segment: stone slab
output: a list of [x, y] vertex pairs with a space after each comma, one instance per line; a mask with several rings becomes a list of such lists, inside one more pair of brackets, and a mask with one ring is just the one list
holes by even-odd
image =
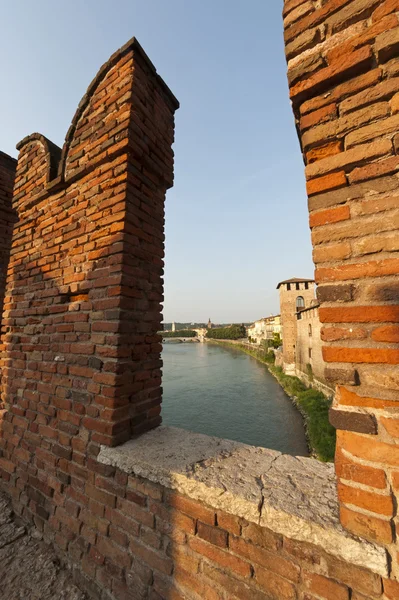
[[195, 500], [258, 524], [292, 539], [316, 544], [331, 554], [358, 566], [367, 568], [386, 577], [388, 573], [387, 557], [383, 548], [352, 535], [342, 528], [339, 521], [339, 509], [333, 465], [322, 463], [310, 458], [287, 456], [275, 451], [199, 434], [176, 428], [162, 426], [116, 448], [102, 447], [98, 459], [101, 463], [115, 466], [130, 474], [143, 477], [177, 491]]

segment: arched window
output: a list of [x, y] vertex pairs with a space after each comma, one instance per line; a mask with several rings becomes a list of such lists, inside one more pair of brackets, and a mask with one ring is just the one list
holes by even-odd
[[302, 296], [298, 296], [296, 299], [296, 309], [298, 310], [305, 307], [305, 305], [304, 298]]
[[312, 336], [312, 326], [309, 322], [308, 329], [309, 337]]

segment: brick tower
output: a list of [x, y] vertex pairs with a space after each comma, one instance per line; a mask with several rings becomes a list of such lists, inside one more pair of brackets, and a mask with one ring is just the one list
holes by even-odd
[[313, 279], [295, 278], [280, 282], [277, 287], [280, 295], [280, 305], [283, 345], [283, 353], [284, 371], [289, 374], [295, 372], [295, 349], [297, 329], [297, 323], [296, 314], [298, 310], [309, 307], [311, 303], [315, 298], [315, 283]]

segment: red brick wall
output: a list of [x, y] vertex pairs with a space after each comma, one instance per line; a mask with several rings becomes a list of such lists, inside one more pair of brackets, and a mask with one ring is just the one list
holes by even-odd
[[396, 509], [399, 493], [399, 330], [398, 235], [399, 213], [398, 157], [399, 127], [399, 3], [395, 0], [326, 0], [322, 2], [299, 0], [285, 0], [285, 38], [291, 99], [304, 157], [310, 217], [322, 331], [324, 361], [328, 362], [327, 375], [338, 386], [332, 420], [339, 430], [336, 468], [339, 479], [342, 523], [352, 531], [385, 545], [391, 557], [393, 577], [399, 578], [399, 571], [395, 529], [397, 520]]
[[15, 218], [12, 208], [12, 199], [14, 182], [16, 165], [16, 160], [0, 151], [0, 323], [2, 314], [8, 262], [11, 246], [12, 229]]
[[[14, 507], [26, 519], [30, 517], [33, 504], [36, 508], [36, 523], [42, 522], [45, 535], [74, 568], [75, 581], [95, 599], [101, 598], [101, 592], [109, 591], [116, 600], [148, 598], [152, 600], [254, 600], [397, 600], [399, 588], [397, 584], [366, 569], [357, 567], [328, 554], [319, 546], [293, 540], [230, 514], [224, 513], [151, 482], [97, 462], [93, 455], [83, 467], [73, 460], [69, 462], [70, 481], [51, 489], [52, 481], [37, 480], [34, 495], [21, 491], [24, 485], [11, 462], [0, 460], [4, 486], [14, 498]], [[25, 476], [26, 480], [35, 481], [32, 464]]]
[[60, 161], [61, 150], [39, 134], [26, 137], [18, 146], [20, 151], [15, 181], [14, 206], [19, 219], [15, 226], [5, 302], [2, 398], [9, 408], [3, 447], [10, 457], [17, 453], [23, 464], [34, 447], [66, 459], [75, 451], [83, 455], [91, 444], [115, 445], [137, 433], [156, 426], [160, 421], [161, 385], [160, 337], [163, 260], [164, 197], [173, 180], [173, 116], [177, 103], [137, 43], [133, 42], [114, 55], [100, 71], [80, 104], [67, 136]]

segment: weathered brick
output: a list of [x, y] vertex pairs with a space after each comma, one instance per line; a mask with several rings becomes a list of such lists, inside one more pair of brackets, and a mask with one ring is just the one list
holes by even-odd
[[255, 569], [255, 577], [258, 584], [273, 600], [296, 600], [297, 596], [294, 585], [270, 571], [257, 566]]
[[328, 600], [349, 600], [349, 591], [348, 587], [336, 581], [314, 573], [304, 572], [303, 577], [304, 584], [308, 590], [317, 594]]
[[375, 46], [378, 58], [381, 63], [387, 62], [391, 58], [395, 57], [399, 50], [399, 28], [398, 28], [382, 33], [376, 38], [376, 42]]
[[382, 176], [394, 173], [399, 169], [399, 157], [395, 156], [376, 162], [374, 162], [363, 167], [356, 168], [350, 173], [349, 178], [350, 183], [356, 183]]
[[324, 105], [344, 99], [362, 90], [366, 90], [369, 94], [369, 88], [372, 88], [381, 79], [382, 73], [381, 69], [377, 68], [336, 86], [327, 94], [322, 94], [303, 103], [300, 107], [300, 113], [303, 114], [316, 110]]
[[341, 429], [374, 435], [378, 433], [377, 423], [373, 415], [352, 411], [338, 410], [332, 407], [329, 412], [329, 422], [337, 429]]
[[380, 576], [365, 569], [354, 566], [340, 560], [330, 559], [328, 562], [328, 574], [330, 577], [347, 585], [351, 588], [372, 596], [377, 596], [381, 594], [382, 590], [382, 582]]
[[399, 596], [399, 582], [391, 579], [392, 580], [384, 579], [383, 582], [384, 593], [388, 600], [394, 600], [398, 598]]
[[306, 154], [306, 161], [309, 165], [313, 163], [341, 153], [343, 150], [343, 145], [342, 141], [336, 141], [325, 145], [310, 149]]
[[353, 505], [371, 512], [389, 517], [393, 515], [393, 503], [391, 495], [385, 495], [380, 493], [372, 492], [339, 483], [338, 486], [339, 501], [345, 504]]
[[338, 431], [338, 438], [344, 449], [355, 457], [372, 462], [398, 467], [399, 463], [399, 447], [394, 444], [390, 444], [359, 434], [346, 431]]
[[251, 598], [253, 600], [270, 600], [270, 593], [267, 595], [258, 590], [260, 589], [252, 586], [251, 587], [245, 582], [237, 579], [229, 574], [222, 571], [204, 562], [203, 571], [206, 577], [215, 582], [226, 592], [228, 598], [237, 599]]
[[218, 526], [225, 530], [234, 534], [235, 535], [240, 535], [241, 531], [241, 523], [239, 518], [233, 515], [227, 513], [219, 512], [217, 514], [217, 522]]
[[378, 327], [373, 330], [371, 335], [373, 340], [391, 343], [399, 343], [399, 326], [393, 325], [388, 325], [386, 326], [382, 326]]
[[204, 523], [210, 525], [215, 525], [215, 511], [204, 506], [190, 499], [171, 492], [167, 496], [167, 501], [169, 505], [194, 518], [198, 518]]
[[339, 393], [339, 403], [348, 406], [360, 406], [372, 408], [380, 408], [395, 407], [399, 407], [398, 401], [385, 400], [377, 398], [373, 398], [360, 395], [352, 391], [348, 390], [344, 387], [339, 387], [338, 391]]
[[210, 526], [205, 524], [198, 521], [197, 526], [197, 533], [199, 537], [207, 541], [212, 544], [223, 548], [227, 547], [227, 542], [228, 536], [227, 532], [217, 527]]
[[377, 22], [386, 15], [392, 12], [399, 10], [399, 4], [398, 0], [384, 0], [375, 10], [372, 14], [372, 21]]
[[300, 120], [300, 127], [302, 131], [303, 131], [313, 126], [333, 119], [337, 117], [337, 108], [336, 104], [332, 104], [321, 108], [311, 113], [305, 114]]
[[392, 529], [389, 521], [367, 515], [351, 510], [344, 506], [340, 506], [340, 518], [342, 525], [357, 535], [376, 542], [384, 544], [388, 544], [392, 542]]
[[227, 569], [243, 577], [249, 578], [251, 575], [251, 569], [249, 563], [231, 554], [197, 538], [189, 538], [188, 543], [190, 549], [218, 565]]
[[282, 537], [267, 529], [263, 527], [258, 526], [253, 523], [244, 523], [242, 529], [242, 535], [243, 539], [247, 540], [257, 545], [267, 549], [279, 551], [282, 546]]
[[130, 539], [130, 549], [135, 557], [140, 557], [146, 564], [155, 569], [167, 575], [171, 575], [173, 568], [173, 563], [171, 559], [165, 556], [160, 552], [158, 552], [143, 545], [138, 541], [134, 539]]
[[[363, 144], [343, 152], [337, 153], [307, 166], [305, 171], [308, 179], [320, 176], [344, 167], [347, 170], [357, 164], [365, 161], [372, 160], [388, 155], [392, 154], [392, 144], [391, 140], [383, 139], [372, 143]], [[351, 178], [353, 173], [352, 170]]]
[[299, 581], [299, 574], [300, 570], [297, 565], [281, 557], [262, 548], [247, 542], [241, 538], [230, 536], [229, 541], [229, 547], [233, 553], [237, 554], [245, 558], [253, 564], [255, 563], [264, 567], [272, 571], [293, 582]]
[[336, 449], [335, 460], [335, 467], [337, 475], [342, 479], [359, 483], [379, 489], [386, 489], [387, 485], [386, 475], [384, 470], [364, 465], [355, 461], [350, 458], [343, 452], [342, 448], [339, 444]]
[[352, 253], [352, 248], [349, 242], [342, 242], [335, 244], [330, 244], [321, 246], [317, 246], [313, 251], [313, 259], [315, 264], [340, 260], [350, 257]]
[[[371, 260], [367, 262], [363, 262], [346, 264], [332, 268], [328, 267], [318, 267], [316, 274], [316, 280], [321, 283], [325, 282], [342, 281], [388, 275], [393, 275], [398, 272], [399, 262], [398, 258], [389, 258], [380, 260]], [[371, 321], [375, 321], [375, 308], [371, 307], [373, 315]], [[396, 318], [390, 317], [388, 321], [396, 320]]]
[[342, 101], [339, 106], [340, 110], [340, 114], [344, 114], [381, 100], [390, 99], [399, 89], [399, 78], [394, 78], [385, 80], [380, 83]]
[[399, 315], [396, 306], [382, 305], [380, 306], [353, 306], [329, 307], [322, 307], [320, 310], [320, 318], [321, 322], [336, 323], [354, 323], [383, 322], [399, 322]]
[[99, 553], [100, 553], [116, 565], [119, 565], [126, 568], [129, 568], [131, 564], [131, 556], [126, 551], [126, 549], [120, 547], [108, 539], [100, 536], [98, 536], [96, 547]]
[[339, 171], [341, 172], [334, 173], [313, 179], [307, 181], [307, 192], [309, 196], [323, 192], [327, 190], [331, 190], [346, 186], [347, 182], [346, 176], [344, 171]]
[[399, 438], [399, 420], [394, 418], [389, 418], [381, 416], [380, 419], [381, 422], [387, 431], [392, 437]]
[[309, 98], [313, 95], [319, 94], [331, 87], [336, 83], [352, 77], [366, 71], [372, 65], [372, 56], [370, 48], [366, 46], [339, 60], [325, 68], [320, 70], [305, 80], [298, 83], [291, 88], [290, 92], [290, 96], [294, 103], [299, 103]]
[[322, 351], [323, 359], [327, 362], [360, 363], [383, 364], [399, 364], [399, 350], [394, 349], [370, 348], [352, 348], [333, 346], [335, 347], [323, 347]]
[[318, 212], [312, 212], [310, 216], [310, 228], [346, 220], [350, 218], [350, 210], [348, 205], [344, 205], [336, 208], [333, 208]]
[[333, 326], [335, 327], [321, 327], [321, 340], [332, 342], [330, 341], [348, 340], [346, 339], [355, 340], [360, 340], [368, 338], [368, 332], [365, 328], [353, 327], [347, 328]]

